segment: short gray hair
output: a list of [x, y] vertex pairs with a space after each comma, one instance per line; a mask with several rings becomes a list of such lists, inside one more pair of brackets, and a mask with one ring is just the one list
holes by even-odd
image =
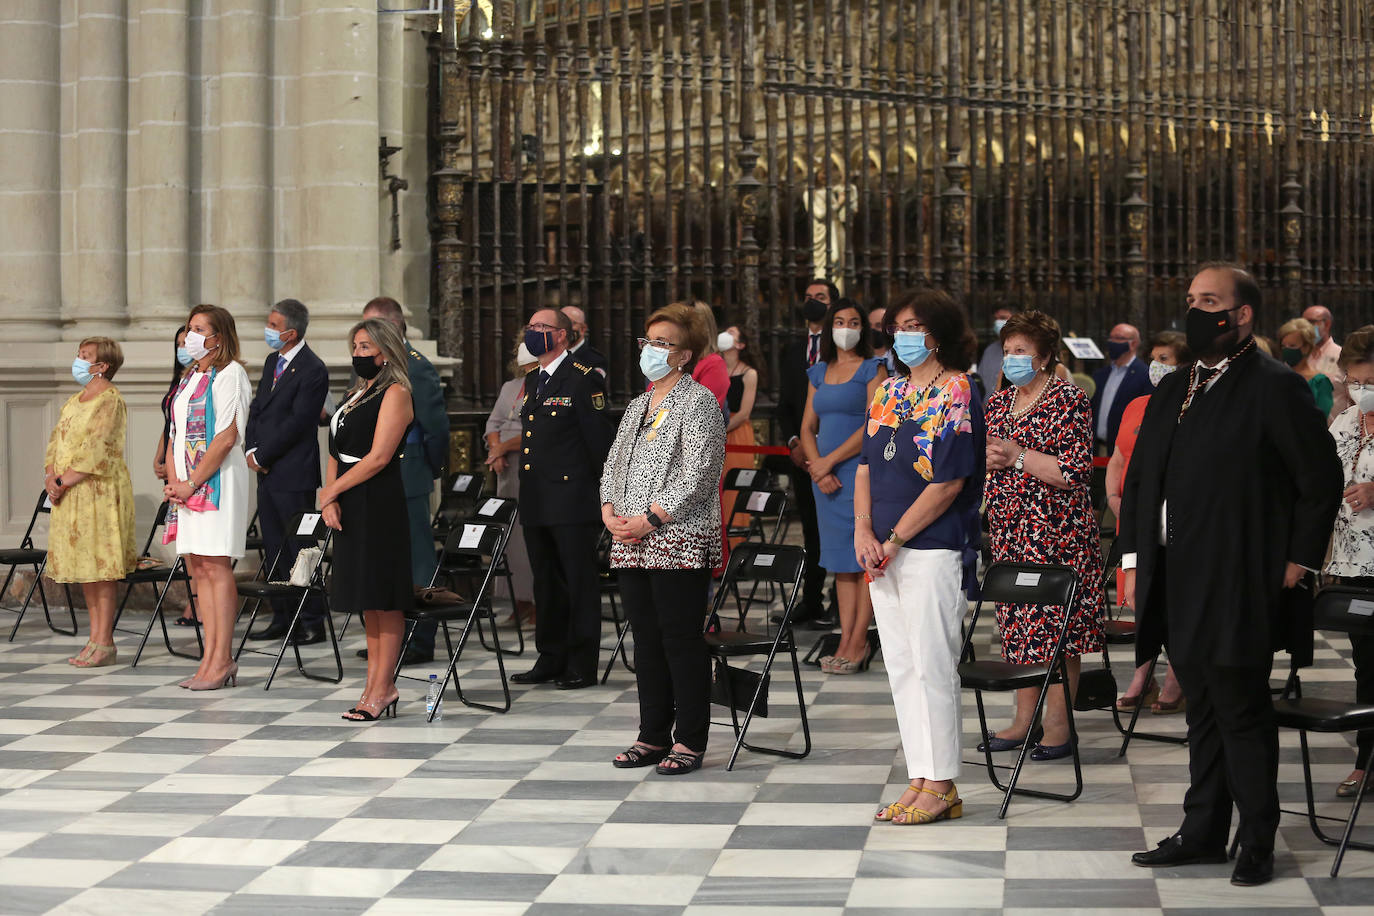
[[296, 331], [300, 340], [305, 338], [309, 322], [309, 313], [307, 307], [298, 300], [289, 298], [277, 302], [270, 311], [280, 314], [285, 320], [287, 329]]

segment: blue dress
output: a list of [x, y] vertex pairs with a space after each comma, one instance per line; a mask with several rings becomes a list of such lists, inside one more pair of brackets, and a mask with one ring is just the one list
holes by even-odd
[[[848, 381], [837, 384], [825, 383], [826, 362], [818, 362], [807, 370], [808, 380], [815, 388], [813, 408], [819, 419], [817, 438], [818, 451], [824, 456], [836, 449], [865, 424], [869, 405], [868, 386], [882, 365], [880, 359], [869, 359], [862, 362]], [[821, 546], [820, 565], [830, 573], [857, 573], [863, 570], [856, 560], [854, 546], [854, 480], [860, 457], [856, 454], [837, 465], [832, 471], [842, 485], [834, 494], [823, 494], [813, 481]]]

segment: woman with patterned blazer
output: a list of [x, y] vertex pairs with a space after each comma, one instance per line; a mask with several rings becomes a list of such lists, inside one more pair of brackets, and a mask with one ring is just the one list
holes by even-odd
[[600, 490], [603, 519], [613, 538], [611, 561], [634, 635], [636, 671], [641, 720], [638, 741], [612, 761], [618, 769], [656, 765], [660, 775], [680, 775], [699, 769], [706, 748], [709, 719], [710, 670], [708, 653], [702, 632], [711, 573], [721, 562], [719, 483], [724, 462], [725, 424], [716, 396], [690, 376], [694, 364], [708, 342], [704, 322], [689, 304], [672, 304], [653, 313], [646, 323], [646, 337], [639, 340], [640, 366], [653, 387], [628, 405], [605, 463]]

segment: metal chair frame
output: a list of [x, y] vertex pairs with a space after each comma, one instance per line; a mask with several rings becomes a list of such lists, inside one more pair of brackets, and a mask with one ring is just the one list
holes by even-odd
[[[179, 581], [183, 583], [191, 611], [196, 614], [195, 595], [191, 587], [191, 580], [182, 556], [178, 555], [169, 567], [160, 566], [147, 569], [136, 569], [123, 578], [127, 588], [115, 614], [114, 627], [117, 631], [122, 615], [136, 586], [146, 584], [154, 590], [155, 606], [143, 631], [125, 630], [119, 631], [141, 636], [139, 647], [130, 667], [137, 667], [155, 624], [160, 623], [164, 644], [169, 654], [181, 658], [199, 660], [203, 657], [204, 645], [200, 626], [193, 627], [199, 653], [181, 652], [173, 646], [163, 610], [164, 601], [173, 583]], [[170, 504], [164, 500], [159, 507], [140, 555], [148, 556], [158, 530], [164, 527]]]
[[47, 625], [51, 631], [62, 635], [75, 636], [79, 630], [69, 586], [64, 583], [63, 588], [67, 601], [67, 608], [71, 617], [71, 630], [64, 630], [54, 623], [42, 581], [46, 567], [48, 550], [35, 547], [33, 532], [40, 514], [51, 514], [52, 503], [44, 490], [40, 494], [19, 548], [0, 551], [0, 565], [8, 565], [8, 572], [0, 591], [0, 600], [6, 594], [19, 566], [33, 566], [34, 578], [26, 594], [23, 604], [17, 609], [0, 607], [0, 609], [16, 614], [17, 618], [7, 641], [13, 641], [30, 604], [35, 590], [39, 593]]

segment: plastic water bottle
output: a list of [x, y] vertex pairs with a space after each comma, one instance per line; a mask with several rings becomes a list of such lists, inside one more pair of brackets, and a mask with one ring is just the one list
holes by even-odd
[[437, 679], [437, 675], [430, 674], [426, 700], [426, 717], [432, 716], [433, 722], [442, 719], [442, 698], [440, 690], [441, 686]]

